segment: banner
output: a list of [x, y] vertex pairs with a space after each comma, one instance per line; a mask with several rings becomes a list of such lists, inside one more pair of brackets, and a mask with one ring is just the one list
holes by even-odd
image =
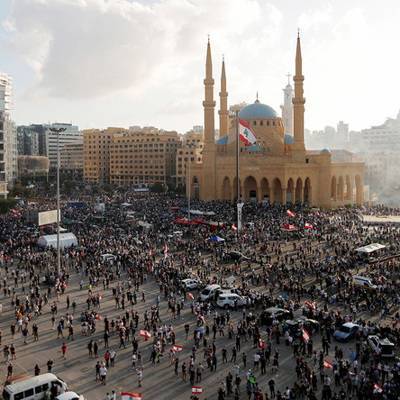
[[[50, 211], [38, 212], [38, 225], [40, 226], [45, 225], [52, 224], [57, 222], [57, 210], [54, 210]], [[61, 220], [61, 212], [60, 214], [60, 222]]]

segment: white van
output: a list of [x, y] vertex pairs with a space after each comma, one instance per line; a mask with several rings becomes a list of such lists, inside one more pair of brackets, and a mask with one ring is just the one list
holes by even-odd
[[85, 400], [83, 396], [76, 393], [76, 392], [75, 392], [70, 391], [66, 392], [57, 396], [55, 400]]
[[366, 288], [375, 290], [376, 288], [377, 290], [377, 286], [373, 284], [371, 279], [367, 277], [361, 276], [353, 276], [353, 283], [354, 285], [366, 287]]
[[200, 294], [200, 298], [202, 302], [203, 301], [212, 300], [217, 290], [221, 289], [220, 285], [216, 284], [211, 284], [213, 285], [207, 285]]
[[51, 373], [48, 373], [16, 381], [15, 382], [5, 386], [2, 395], [4, 400], [41, 400], [45, 398], [45, 393], [47, 392], [51, 393], [53, 391], [56, 395], [61, 394], [67, 391], [67, 384], [55, 375]]

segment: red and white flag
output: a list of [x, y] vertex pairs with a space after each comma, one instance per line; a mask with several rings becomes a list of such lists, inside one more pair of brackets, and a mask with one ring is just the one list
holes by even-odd
[[235, 224], [232, 224], [231, 228], [233, 229], [231, 230], [237, 231], [237, 228]]
[[151, 336], [151, 333], [146, 330], [140, 330], [139, 335], [145, 338], [146, 342]]
[[244, 120], [240, 119], [239, 120], [239, 134], [240, 140], [246, 145], [244, 146], [249, 146], [256, 143], [256, 137], [253, 131], [250, 126], [250, 123]]
[[304, 226], [305, 229], [313, 229], [314, 228], [312, 224], [306, 222]]
[[329, 361], [325, 360], [324, 361], [323, 365], [325, 369], [326, 368], [331, 369], [333, 368], [333, 366]]
[[201, 394], [203, 391], [202, 387], [198, 386], [192, 386], [192, 395]]
[[290, 217], [295, 217], [295, 213], [288, 209], [287, 211], [287, 215]]
[[121, 400], [142, 400], [142, 398], [143, 398], [141, 393], [127, 392], [121, 392]]
[[169, 249], [167, 243], [165, 243], [163, 253], [164, 251], [164, 257], [166, 258], [168, 255]]
[[304, 302], [305, 306], [306, 306], [311, 309], [314, 310], [316, 309], [316, 304], [315, 302], [307, 301], [306, 301]]
[[187, 292], [187, 296], [190, 300], [194, 300], [194, 298], [193, 294], [189, 292], [188, 294]]
[[173, 344], [172, 349], [174, 352], [179, 352], [183, 351], [183, 346], [179, 345], [174, 345]]
[[260, 338], [259, 337], [258, 346], [260, 349], [264, 349], [266, 348], [266, 344], [265, 341]]
[[375, 383], [373, 387], [375, 392], [377, 393], [381, 393], [383, 392], [383, 388], [379, 385]]
[[308, 342], [310, 340], [310, 336], [306, 330], [304, 329], [302, 329], [302, 336], [305, 342]]

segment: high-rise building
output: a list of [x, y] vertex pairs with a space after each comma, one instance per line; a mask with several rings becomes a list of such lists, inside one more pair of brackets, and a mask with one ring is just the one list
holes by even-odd
[[292, 101], [293, 97], [293, 89], [290, 83], [290, 76], [288, 73], [288, 82], [286, 86], [283, 90], [284, 94], [284, 103], [285, 104], [281, 105], [282, 118], [284, 126], [284, 134], [286, 135], [293, 136], [293, 105]]
[[93, 129], [85, 130], [83, 132], [83, 157], [84, 161], [83, 168], [83, 175], [85, 181], [93, 183], [110, 183], [110, 145], [114, 134], [126, 132], [127, 130], [123, 128], [110, 127], [104, 130]]
[[[49, 158], [50, 164], [50, 169], [56, 168], [57, 164], [57, 143], [59, 143], [60, 152], [64, 145], [72, 143], [80, 142], [84, 139], [81, 131], [80, 133], [78, 126], [73, 125], [69, 123], [53, 123], [53, 124], [46, 126], [45, 135], [45, 143], [42, 144], [42, 147], [45, 147], [45, 154], [40, 155], [45, 155]], [[65, 131], [59, 133], [59, 134], [51, 131], [51, 128], [65, 128]]]
[[110, 182], [114, 184], [122, 186], [137, 185], [143, 185], [148, 186], [156, 183], [169, 184], [173, 184], [173, 178], [176, 174], [176, 155], [180, 142], [177, 132], [157, 131], [144, 129], [138, 131], [130, 130], [126, 132], [115, 133], [111, 139], [110, 150]]
[[17, 149], [18, 155], [40, 156], [39, 145], [39, 140], [40, 134], [33, 125], [28, 126], [17, 126]]
[[12, 104], [12, 80], [10, 76], [0, 72], [0, 196], [5, 197], [7, 196], [7, 185], [12, 186], [17, 176], [17, 137], [15, 125], [11, 118]]
[[68, 173], [81, 175], [83, 171], [83, 140], [64, 144], [60, 151], [60, 169]]

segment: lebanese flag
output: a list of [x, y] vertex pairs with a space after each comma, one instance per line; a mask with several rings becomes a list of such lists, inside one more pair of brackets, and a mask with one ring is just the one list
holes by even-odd
[[249, 146], [256, 143], [256, 137], [250, 126], [249, 122], [245, 121], [246, 120], [239, 119], [239, 134], [240, 140], [246, 145], [244, 146]]
[[139, 335], [145, 338], [146, 342], [151, 336], [151, 333], [146, 330], [140, 330]]
[[302, 336], [305, 342], [308, 342], [310, 340], [310, 336], [306, 330], [304, 329], [302, 329]]
[[331, 369], [333, 368], [333, 366], [329, 361], [325, 360], [324, 361], [323, 365], [325, 369], [326, 368]]
[[306, 222], [304, 226], [305, 229], [313, 229], [314, 228], [313, 225]]
[[202, 387], [198, 386], [192, 386], [192, 395], [201, 394], [203, 391]]
[[191, 300], [194, 300], [194, 297], [192, 293], [187, 293], [187, 297]]
[[260, 349], [264, 349], [266, 348], [266, 344], [265, 341], [260, 338], [259, 337], [258, 346]]
[[231, 230], [237, 231], [237, 228], [235, 224], [232, 224], [231, 228], [233, 229]]
[[122, 392], [120, 393], [121, 397], [121, 400], [142, 400], [142, 398], [143, 398], [141, 393], [134, 393], [126, 392]]
[[288, 209], [287, 211], [287, 215], [290, 217], [295, 217], [295, 213]]
[[173, 344], [172, 349], [174, 352], [179, 352], [183, 351], [183, 346], [179, 345], [174, 345]]
[[376, 382], [373, 387], [375, 392], [377, 393], [381, 393], [383, 392], [383, 388], [379, 385]]

